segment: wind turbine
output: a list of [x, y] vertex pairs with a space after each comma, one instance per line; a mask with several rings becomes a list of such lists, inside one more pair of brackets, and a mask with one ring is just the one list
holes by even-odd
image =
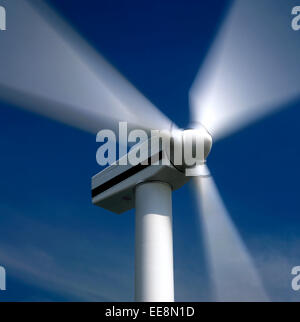
[[[97, 53], [41, 0], [3, 0], [2, 4], [11, 17], [6, 31], [0, 34], [0, 97], [4, 100], [83, 130], [95, 133], [104, 128], [116, 130], [119, 121], [127, 121], [130, 128], [170, 130], [172, 138], [179, 137], [181, 141], [188, 132], [180, 130]], [[291, 14], [294, 3], [288, 0], [276, 0], [276, 6], [272, 0], [241, 0], [233, 2], [223, 25], [190, 91], [192, 137], [201, 137], [205, 153], [205, 160], [211, 148], [211, 135], [214, 142], [231, 134], [252, 122], [278, 109], [290, 101], [298, 98], [300, 93], [299, 36], [290, 28]], [[172, 226], [171, 191], [185, 184], [191, 178], [185, 176], [186, 165], [177, 168], [171, 161], [170, 165], [159, 165], [139, 168], [114, 166], [93, 177], [92, 183], [94, 203], [117, 212], [136, 207], [136, 301], [174, 301]], [[194, 180], [203, 224], [208, 263], [211, 269], [217, 300], [242, 300], [239, 288], [243, 287], [245, 298], [250, 290], [254, 300], [268, 300], [248, 251], [232, 222], [206, 165], [197, 166]], [[157, 151], [159, 158], [171, 159], [170, 155], [164, 151]], [[227, 295], [228, 288], [236, 290], [236, 294]], [[240, 281], [246, 274], [247, 280]], [[129, 198], [123, 198], [125, 194], [129, 194]]]

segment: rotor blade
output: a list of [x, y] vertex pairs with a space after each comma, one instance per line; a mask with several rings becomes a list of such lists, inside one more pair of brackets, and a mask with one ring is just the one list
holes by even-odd
[[300, 97], [300, 84], [299, 80], [300, 70], [299, 58], [300, 54], [300, 47], [299, 34], [292, 29], [291, 24], [293, 17], [292, 12], [295, 2], [291, 0], [239, 0], [234, 1], [226, 19], [192, 87], [190, 94], [193, 122], [203, 124], [210, 132], [215, 140], [226, 136], [246, 125], [296, 99]]
[[131, 125], [141, 128], [150, 129], [169, 129], [171, 122], [96, 52], [41, 0], [5, 0], [1, 2], [9, 16], [7, 30], [0, 34], [0, 98], [8, 101], [49, 117], [90, 132], [97, 132], [102, 128], [117, 128], [119, 121], [127, 121]]
[[212, 177], [207, 175], [210, 171], [206, 169], [206, 176], [202, 177], [201, 176], [194, 179], [197, 193], [197, 197], [200, 213], [200, 219], [203, 232], [205, 245], [205, 249], [216, 298], [219, 301], [267, 301], [268, 299], [266, 295], [249, 253], [242, 240], [224, 205], [214, 181]]

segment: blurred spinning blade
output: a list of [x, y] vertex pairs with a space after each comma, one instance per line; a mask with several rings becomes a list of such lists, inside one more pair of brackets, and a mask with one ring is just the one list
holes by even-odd
[[298, 98], [300, 94], [300, 84], [299, 80], [300, 70], [299, 58], [300, 54], [300, 45], [299, 34], [291, 28], [292, 17], [292, 8], [298, 4], [291, 0], [239, 0], [234, 1], [226, 19], [194, 83], [190, 93], [190, 101], [192, 108], [193, 119], [197, 123], [201, 123], [210, 131], [215, 141], [228, 135], [255, 120], [269, 113]]
[[117, 129], [119, 121], [129, 121], [129, 126], [147, 129], [169, 129], [171, 122], [130, 84], [111, 66], [73, 31], [41, 0], [4, 0], [0, 2], [9, 14], [7, 22], [7, 30], [0, 35], [0, 98], [49, 117], [90, 132], [98, 132], [101, 128]]
[[219, 301], [267, 301], [268, 299], [266, 295], [249, 253], [229, 216], [213, 179], [209, 174], [209, 169], [201, 169], [205, 176], [194, 178], [195, 182], [201, 224], [205, 245], [205, 249], [216, 299]]

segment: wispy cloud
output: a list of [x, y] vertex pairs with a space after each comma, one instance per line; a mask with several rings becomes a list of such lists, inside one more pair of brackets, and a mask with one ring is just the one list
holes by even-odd
[[[129, 300], [133, 297], [130, 278], [130, 259], [123, 253], [121, 247], [117, 248], [116, 245], [105, 245], [105, 238], [100, 237], [96, 240], [76, 231], [50, 226], [37, 221], [19, 216], [14, 216], [13, 221], [24, 227], [23, 236], [16, 236], [12, 240], [0, 238], [0, 263], [6, 267], [8, 274], [34, 286], [57, 293], [73, 300], [96, 301], [108, 301]], [[31, 235], [27, 234], [30, 226]]]

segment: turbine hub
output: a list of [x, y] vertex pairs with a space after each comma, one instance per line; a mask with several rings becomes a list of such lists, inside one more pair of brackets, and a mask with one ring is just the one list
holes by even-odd
[[212, 144], [212, 138], [211, 136], [204, 126], [200, 125], [193, 129], [179, 130], [172, 130], [171, 135], [171, 141], [169, 154], [169, 158], [172, 163], [178, 170], [183, 171], [187, 169], [194, 168], [205, 163], [208, 156], [211, 150]]

